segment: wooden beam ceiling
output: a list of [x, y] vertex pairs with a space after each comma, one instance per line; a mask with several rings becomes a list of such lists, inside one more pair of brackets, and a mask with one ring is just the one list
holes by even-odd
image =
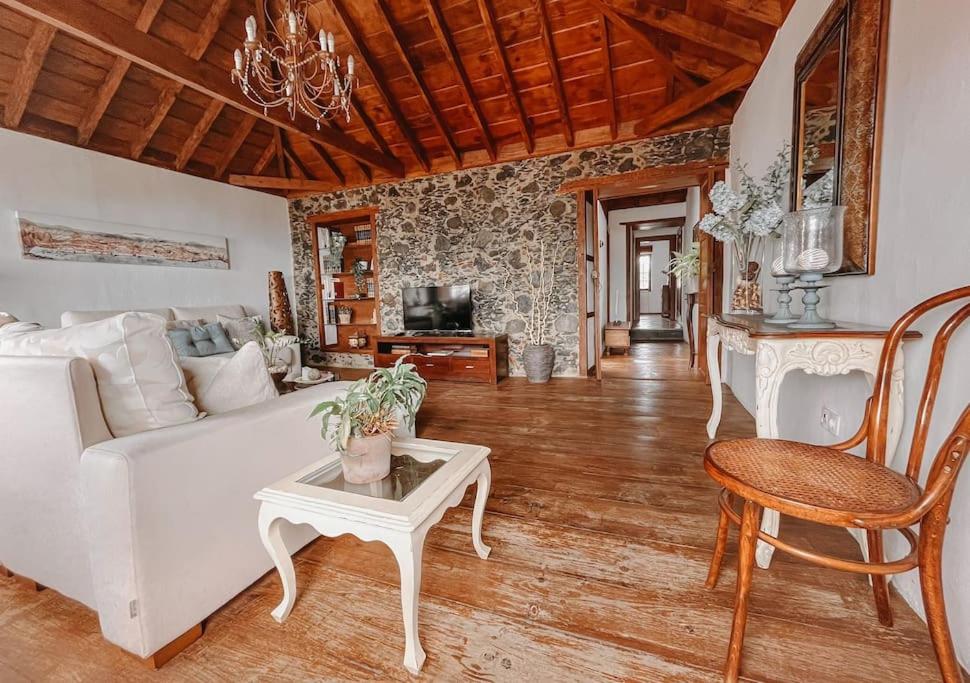
[[[263, 40], [267, 23], [283, 26], [281, 0], [0, 0], [0, 63], [0, 123], [17, 130], [218, 180], [275, 173], [273, 192], [311, 192], [513, 160], [727, 123], [791, 5], [791, 0], [467, 0], [309, 0], [310, 34], [324, 27], [336, 33], [338, 56], [357, 58], [360, 82], [350, 101], [352, 118], [317, 122], [298, 114], [294, 122], [281, 106], [268, 112], [250, 102], [230, 79], [233, 48], [241, 47], [244, 17], [256, 14]], [[291, 176], [302, 183], [297, 187], [279, 185]]]
[[230, 83], [225, 73], [203, 62], [197, 62], [161, 40], [151, 35], [133, 32], [123, 19], [90, 0], [71, 0], [70, 4], [56, 0], [0, 0], [1, 4], [53, 26], [115, 55], [123, 57], [149, 70], [171, 79], [251, 115], [264, 119], [276, 126], [295, 133], [308, 135], [394, 175], [403, 175], [403, 168], [400, 163], [361, 144], [348, 136], [326, 129], [315, 131], [309, 122], [301, 119], [294, 121], [274, 110], [265, 112], [248, 101], [234, 84]]

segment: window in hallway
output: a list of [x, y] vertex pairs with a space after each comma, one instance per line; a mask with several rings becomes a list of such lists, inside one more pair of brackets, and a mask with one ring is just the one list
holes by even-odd
[[638, 266], [639, 288], [642, 290], [651, 290], [652, 264], [652, 253], [641, 253], [639, 256]]

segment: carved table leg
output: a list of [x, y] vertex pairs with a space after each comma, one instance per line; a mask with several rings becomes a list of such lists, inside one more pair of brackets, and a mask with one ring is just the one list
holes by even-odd
[[421, 581], [423, 547], [425, 532], [420, 530], [409, 534], [399, 534], [388, 543], [398, 562], [401, 580], [401, 598], [405, 635], [405, 649], [404, 666], [411, 673], [417, 675], [422, 668], [426, 655], [421, 645], [418, 632], [418, 605]]
[[258, 522], [260, 537], [264, 546], [274, 563], [280, 576], [283, 588], [283, 597], [279, 605], [270, 613], [277, 622], [282, 623], [289, 615], [296, 601], [296, 579], [292, 559], [281, 536], [280, 524], [286, 520], [276, 516], [273, 510], [264, 503], [260, 508]]
[[[778, 423], [778, 404], [781, 385], [790, 367], [779, 363], [779, 350], [769, 343], [760, 342], [756, 354], [756, 431], [759, 438], [777, 439], [779, 434]], [[761, 523], [761, 531], [777, 538], [780, 522], [780, 514], [775, 510], [764, 508]], [[759, 568], [767, 569], [770, 565], [774, 550], [773, 546], [758, 540], [756, 552], [756, 563]]]
[[719, 353], [720, 337], [717, 332], [717, 327], [711, 321], [707, 341], [707, 362], [713, 401], [711, 416], [707, 424], [707, 432], [710, 439], [715, 438], [721, 417], [722, 409], [722, 399], [721, 376], [719, 364]]
[[491, 475], [489, 463], [486, 459], [481, 465], [476, 486], [476, 497], [474, 507], [472, 529], [473, 543], [477, 553], [481, 559], [487, 559], [492, 549], [482, 541], [482, 527], [485, 508], [490, 489]]

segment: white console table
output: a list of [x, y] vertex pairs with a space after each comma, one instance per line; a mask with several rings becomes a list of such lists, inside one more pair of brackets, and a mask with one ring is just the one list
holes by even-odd
[[[873, 383], [888, 329], [849, 323], [838, 323], [836, 328], [821, 330], [797, 330], [764, 322], [765, 315], [725, 315], [710, 316], [708, 321], [707, 358], [713, 398], [713, 408], [707, 427], [709, 438], [715, 438], [721, 417], [722, 393], [719, 359], [719, 345], [736, 353], [755, 356], [756, 394], [756, 431], [759, 438], [778, 438], [778, 405], [781, 386], [786, 375], [794, 370], [825, 377], [844, 375], [855, 370], [865, 373]], [[901, 347], [895, 361], [890, 394], [887, 440], [887, 463], [891, 461], [900, 437], [903, 408], [903, 357]], [[767, 535], [778, 536], [779, 512], [765, 508], [761, 528]], [[759, 540], [756, 555], [758, 567], [769, 567], [774, 548]], [[861, 545], [864, 556], [868, 557], [865, 533], [852, 534]], [[919, 334], [913, 333], [904, 338], [918, 338]], [[850, 433], [854, 433], [856, 425], [849, 425]]]

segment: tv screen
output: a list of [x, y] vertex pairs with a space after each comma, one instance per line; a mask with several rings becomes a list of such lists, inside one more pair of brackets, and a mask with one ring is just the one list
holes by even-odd
[[472, 310], [469, 284], [468, 285], [403, 288], [404, 325], [405, 329], [411, 331], [427, 330], [438, 331], [468, 331], [472, 329]]

